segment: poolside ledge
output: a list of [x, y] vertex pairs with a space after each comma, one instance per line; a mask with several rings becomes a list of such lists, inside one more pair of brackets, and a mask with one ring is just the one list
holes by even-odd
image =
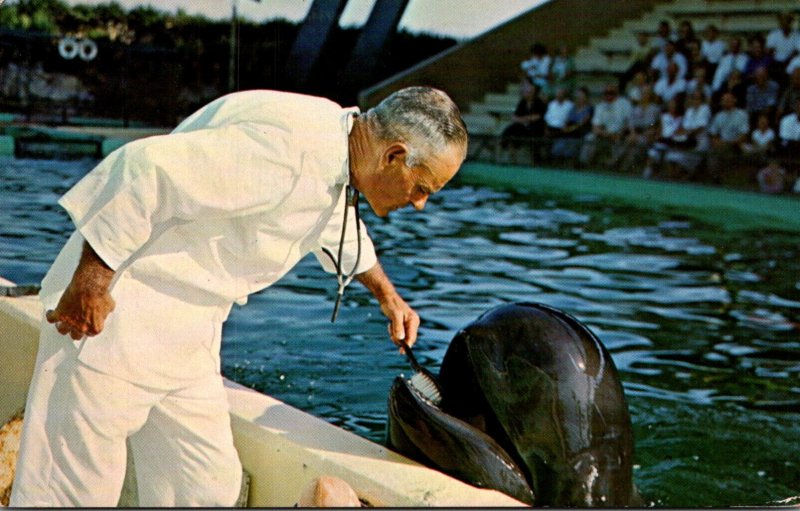
[[457, 176], [458, 183], [518, 191], [573, 196], [593, 196], [648, 209], [661, 208], [671, 208], [664, 212], [666, 218], [678, 213], [687, 215], [729, 230], [753, 230], [800, 231], [800, 198], [789, 196], [775, 196], [720, 187], [681, 182], [657, 181], [593, 170], [571, 170], [487, 164], [475, 162], [465, 163]]
[[[332, 475], [342, 479], [352, 486], [360, 498], [374, 506], [405, 507], [480, 507], [523, 506], [520, 502], [496, 491], [479, 489], [423, 466], [374, 443], [270, 397], [225, 379], [229, 402], [235, 443], [244, 467], [251, 477], [249, 499], [250, 507], [292, 507], [308, 483], [321, 475]], [[37, 297], [0, 298], [0, 342], [4, 348], [4, 363], [0, 372], [0, 384], [4, 390], [0, 395], [0, 417], [3, 421], [24, 404], [36, 354], [42, 306]], [[0, 285], [11, 285], [8, 281], [0, 279]]]

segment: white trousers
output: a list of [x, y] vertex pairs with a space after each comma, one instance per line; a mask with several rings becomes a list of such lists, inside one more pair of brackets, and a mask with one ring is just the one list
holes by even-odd
[[78, 360], [78, 343], [57, 333], [53, 325], [43, 321], [36, 367], [29, 393], [11, 500], [11, 507], [114, 507], [119, 500], [126, 469], [126, 438], [130, 438], [135, 464], [140, 507], [233, 506], [240, 491], [241, 467], [233, 442], [227, 401], [220, 374], [212, 374], [172, 389], [145, 387], [93, 369]]

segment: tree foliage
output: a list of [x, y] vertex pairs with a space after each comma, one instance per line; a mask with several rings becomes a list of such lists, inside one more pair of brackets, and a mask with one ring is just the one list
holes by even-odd
[[[170, 125], [208, 100], [227, 92], [231, 42], [230, 20], [212, 20], [180, 10], [172, 14], [150, 6], [141, 6], [128, 10], [113, 1], [97, 5], [70, 5], [62, 0], [7, 0], [0, 8], [0, 45], [14, 49], [0, 59], [0, 67], [11, 60], [32, 65], [40, 61], [47, 71], [72, 74], [81, 79], [95, 98], [92, 115], [136, 118]], [[283, 69], [299, 26], [285, 20], [272, 20], [261, 24], [239, 19], [235, 75], [238, 89], [261, 88], [284, 89]], [[312, 76], [313, 81], [304, 91], [326, 96], [351, 105], [358, 90], [342, 90], [339, 72], [344, 68], [358, 33], [355, 29], [336, 29], [325, 49], [321, 64]], [[364, 88], [428, 57], [454, 44], [452, 39], [399, 33], [390, 43], [374, 75], [355, 87]], [[58, 40], [65, 36], [93, 39], [99, 47], [98, 57], [90, 62], [62, 59], [58, 53]]]

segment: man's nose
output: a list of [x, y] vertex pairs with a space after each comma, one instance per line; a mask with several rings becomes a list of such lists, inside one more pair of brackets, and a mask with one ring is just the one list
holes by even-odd
[[423, 195], [419, 198], [415, 199], [411, 201], [411, 203], [415, 209], [419, 211], [423, 210], [428, 199], [428, 195]]

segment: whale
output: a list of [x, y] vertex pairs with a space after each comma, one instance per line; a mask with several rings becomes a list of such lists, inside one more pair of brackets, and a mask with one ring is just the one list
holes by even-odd
[[619, 374], [607, 349], [588, 327], [564, 311], [539, 303], [512, 303], [493, 308], [457, 332], [446, 350], [436, 381], [442, 399], [433, 401], [410, 380], [398, 375], [391, 387], [388, 400], [387, 445], [401, 454], [475, 486], [498, 490], [530, 505], [560, 507], [622, 507], [643, 505], [632, 476], [634, 448], [631, 420]]

